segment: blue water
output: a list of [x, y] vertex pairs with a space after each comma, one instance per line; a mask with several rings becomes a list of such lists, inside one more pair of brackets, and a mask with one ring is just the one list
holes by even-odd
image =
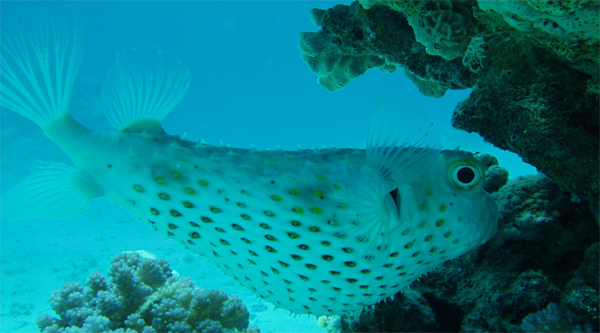
[[[469, 95], [469, 91], [449, 91], [443, 99], [423, 97], [414, 85], [405, 78], [401, 70], [391, 75], [372, 70], [337, 92], [328, 92], [319, 86], [316, 76], [300, 58], [297, 33], [301, 31], [318, 31], [306, 14], [313, 7], [326, 8], [350, 1], [174, 2], [12, 2], [2, 1], [1, 19], [42, 7], [68, 6], [79, 10], [86, 19], [85, 54], [71, 102], [71, 112], [83, 125], [105, 131], [112, 130], [102, 113], [100, 91], [102, 83], [119, 50], [134, 47], [156, 46], [179, 58], [189, 66], [193, 79], [187, 95], [162, 124], [168, 134], [186, 134], [189, 139], [203, 138], [208, 144], [218, 144], [220, 139], [234, 147], [249, 148], [251, 143], [260, 149], [273, 148], [294, 149], [299, 144], [308, 149], [324, 145], [364, 147], [371, 112], [382, 97], [392, 93], [403, 94], [422, 107], [435, 121], [444, 135], [446, 148], [490, 152], [499, 158], [501, 164], [509, 169], [512, 177], [535, 172], [534, 168], [523, 163], [518, 156], [494, 148], [475, 134], [468, 134], [451, 128], [450, 119], [455, 105]], [[36, 332], [35, 319], [41, 313], [52, 313], [47, 302], [50, 293], [69, 281], [83, 281], [93, 271], [107, 272], [112, 256], [126, 250], [145, 250], [170, 261], [173, 268], [183, 276], [191, 276], [198, 285], [205, 288], [219, 288], [242, 296], [252, 314], [251, 323], [259, 326], [263, 332], [300, 332], [321, 331], [314, 319], [289, 317], [285, 311], [264, 311], [267, 304], [253, 299], [253, 295], [195, 256], [151, 230], [147, 226], [108, 201], [98, 200], [90, 212], [78, 218], [55, 220], [33, 220], [1, 224], [1, 289], [0, 328], [2, 332]], [[29, 121], [7, 110], [2, 110], [1, 183], [3, 192], [27, 176], [32, 161], [39, 160], [69, 163], [69, 159]]]

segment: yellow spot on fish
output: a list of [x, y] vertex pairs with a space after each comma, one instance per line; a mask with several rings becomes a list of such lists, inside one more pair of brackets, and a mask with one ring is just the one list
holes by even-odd
[[166, 184], [166, 180], [165, 179], [161, 177], [158, 177], [156, 178], [155, 179], [158, 184]]
[[426, 188], [426, 195], [431, 196], [433, 192], [431, 188]]
[[326, 177], [326, 176], [321, 174], [317, 174], [316, 177], [319, 179], [325, 179]]
[[290, 194], [295, 195], [299, 195], [301, 192], [300, 191], [295, 189], [291, 189], [289, 192]]
[[135, 185], [134, 184], [133, 189], [138, 192], [143, 193], [144, 191], [143, 187], [140, 185]]
[[441, 220], [436, 221], [436, 225], [437, 227], [441, 227], [444, 223], [445, 221], [443, 219], [439, 219]]
[[163, 193], [161, 193], [158, 195], [160, 199], [165, 200], [169, 200], [170, 198], [167, 194]]
[[275, 201], [281, 201], [282, 199], [282, 198], [276, 195], [271, 195], [270, 198]]
[[185, 189], [185, 191], [186, 193], [191, 195], [196, 194], [196, 191], [191, 188], [189, 188], [189, 187]]
[[338, 184], [334, 184], [333, 186], [335, 187], [333, 188], [340, 189], [342, 188], [342, 186]]
[[172, 174], [175, 178], [181, 178], [183, 176], [182, 173], [181, 173], [177, 171], [173, 171]]
[[312, 208], [311, 211], [313, 214], [322, 214], [323, 212], [323, 210], [319, 208]]
[[292, 209], [295, 213], [299, 214], [303, 214], [303, 209], [299, 207], [296, 207]]
[[313, 195], [318, 196], [322, 196], [323, 194], [323, 192], [318, 190], [314, 190], [313, 193]]
[[446, 206], [445, 204], [441, 204], [439, 208], [439, 211], [442, 212], [446, 211]]
[[198, 183], [202, 186], [207, 186], [210, 184], [205, 180], [199, 180]]

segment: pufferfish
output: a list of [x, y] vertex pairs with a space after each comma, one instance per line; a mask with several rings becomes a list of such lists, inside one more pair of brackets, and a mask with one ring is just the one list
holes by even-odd
[[157, 231], [203, 257], [262, 298], [281, 308], [300, 314], [337, 315], [358, 310], [392, 296], [428, 271], [481, 245], [493, 237], [497, 224], [497, 204], [483, 189], [486, 168], [471, 154], [457, 150], [441, 150], [440, 136], [421, 111], [409, 105], [400, 96], [387, 96], [379, 103], [372, 117], [366, 149], [321, 149], [296, 151], [244, 149], [209, 145], [166, 134], [161, 127], [161, 121], [181, 99], [189, 86], [190, 76], [187, 66], [177, 59], [158, 50], [132, 49], [120, 52], [102, 88], [107, 117], [118, 132], [103, 133], [84, 127], [69, 114], [68, 107], [73, 84], [82, 59], [82, 19], [74, 13], [64, 11], [52, 14], [44, 13], [27, 25], [16, 20], [6, 25], [3, 36], [1, 105], [22, 115], [39, 125], [47, 136], [71, 157], [76, 167], [55, 163], [41, 164], [37, 171], [3, 196], [3, 214], [10, 219], [71, 217], [88, 212], [95, 198], [105, 197], [149, 223]]

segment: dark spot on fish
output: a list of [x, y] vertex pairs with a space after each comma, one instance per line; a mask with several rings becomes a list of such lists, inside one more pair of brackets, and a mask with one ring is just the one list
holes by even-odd
[[352, 284], [354, 284], [359, 281], [357, 279], [349, 278], [344, 279], [349, 283]]
[[169, 200], [170, 198], [167, 194], [163, 193], [159, 193], [158, 197], [163, 200]]
[[193, 227], [200, 227], [197, 223], [190, 221], [189, 224]]
[[326, 285], [328, 285], [330, 282], [331, 281], [325, 280], [321, 280], [322, 283]]
[[191, 240], [187, 240], [187, 243], [190, 245], [195, 245], [195, 243]]
[[210, 210], [211, 212], [215, 214], [217, 214], [221, 212], [222, 212], [222, 210], [216, 207], [212, 206], [211, 205]]
[[305, 276], [301, 275], [297, 275], [305, 282], [308, 282], [309, 280], [309, 278]]
[[398, 276], [406, 276], [407, 273], [405, 272], [401, 272], [403, 273], [399, 273]]
[[202, 222], [209, 223], [213, 222], [213, 220], [207, 217], [202, 216], [201, 219]]
[[332, 244], [328, 241], [321, 241], [321, 244], [324, 246], [329, 246]]
[[365, 274], [370, 274], [371, 272], [370, 270], [366, 269], [362, 270], [361, 269], [360, 273]]
[[312, 264], [306, 264], [305, 266], [310, 270], [316, 270], [317, 268], [317, 266]]
[[168, 227], [171, 231], [172, 230], [177, 229], [179, 227], [175, 225], [176, 224], [170, 223], [169, 222]]
[[136, 191], [140, 193], [143, 193], [144, 191], [143, 187], [140, 185], [135, 185], [134, 184], [133, 189]]
[[307, 245], [302, 244], [297, 247], [300, 248], [302, 250], [310, 250], [310, 247]]
[[170, 215], [174, 217], [181, 217], [182, 215], [182, 214], [175, 210], [170, 210]]
[[245, 220], [250, 220], [251, 218], [249, 215], [245, 214], [240, 214], [241, 217]]
[[333, 261], [334, 259], [335, 258], [329, 255], [323, 255], [322, 258], [323, 260], [328, 261]]
[[298, 255], [292, 254], [291, 256], [295, 261], [299, 261], [303, 259], [304, 258]]
[[255, 262], [249, 259], [246, 260], [252, 265], [257, 265]]
[[252, 244], [253, 243], [249, 240], [245, 238], [241, 238], [241, 240], [248, 244]]
[[277, 240], [274, 236], [270, 235], [265, 235], [265, 238], [268, 240], [273, 241], [277, 241]]
[[332, 275], [337, 276], [341, 275], [341, 273], [337, 271], [330, 271], [329, 273]]
[[360, 285], [359, 288], [362, 289], [366, 290], [370, 287], [367, 285]]
[[265, 246], [265, 248], [268, 252], [272, 253], [276, 253], [277, 251], [273, 248], [269, 246]]
[[300, 226], [301, 226], [301, 222], [297, 221], [291, 221], [291, 223], [292, 225], [297, 227]]
[[229, 245], [231, 244], [227, 241], [223, 239], [220, 239], [220, 243], [223, 245]]
[[356, 265], [356, 263], [355, 262], [347, 261], [343, 263], [345, 264], [343, 265], [346, 265], [348, 267], [355, 267]]
[[[237, 256], [238, 254], [234, 251], [230, 251], [232, 255]], [[239, 267], [239, 264], [238, 265]]]
[[193, 232], [188, 235], [193, 239], [197, 239], [201, 237], [198, 232]]
[[321, 230], [320, 228], [315, 226], [311, 226], [310, 228], [309, 226], [309, 230], [312, 232], [320, 232]]
[[185, 208], [193, 208], [195, 207], [191, 202], [185, 201], [182, 203]]
[[159, 211], [154, 208], [150, 208], [151, 215], [159, 215]]
[[303, 305], [303, 307], [305, 310], [309, 310], [311, 308], [307, 307], [309, 306]]
[[264, 214], [269, 217], [274, 217], [275, 215], [273, 212], [266, 210], [265, 209]]
[[300, 235], [294, 232], [287, 232], [287, 235], [292, 239], [300, 238]]
[[237, 206], [241, 208], [246, 208], [247, 206], [243, 203], [239, 203], [238, 201]]
[[264, 223], [260, 223], [259, 226], [264, 229], [271, 229], [271, 228], [268, 224]]
[[376, 280], [380, 281], [384, 279], [384, 277], [382, 276], [378, 276], [380, 277], [376, 277]]
[[[263, 271], [261, 271], [261, 276], [264, 277], [268, 277], [268, 274]], [[268, 283], [264, 281], [263, 281], [267, 286], [268, 284]]]
[[278, 261], [278, 262], [281, 266], [286, 268], [289, 267], [289, 264], [286, 263], [282, 261]]
[[391, 268], [393, 265], [394, 264], [391, 263], [383, 265], [383, 267], [387, 268]]
[[249, 253], [254, 256], [258, 257], [258, 254], [255, 254], [257, 253], [251, 250], [248, 250]]
[[275, 184], [275, 181], [273, 180], [270, 181], [271, 184]]
[[400, 270], [404, 269], [405, 266], [403, 265], [401, 265], [397, 267], [396, 266], [396, 270]]
[[344, 247], [346, 248], [342, 248], [342, 251], [348, 254], [351, 254], [354, 250], [352, 248]]
[[175, 235], [171, 232], [167, 232], [167, 236], [171, 237]]
[[390, 254], [390, 257], [396, 257], [400, 254], [397, 252], [393, 252], [395, 253]]
[[216, 231], [221, 233], [225, 233], [225, 230], [219, 227], [215, 227], [215, 229]]
[[191, 188], [186, 188], [184, 191], [188, 194], [192, 195], [197, 193], [196, 192], [196, 191]]
[[112, 164], [107, 164], [106, 167], [108, 168], [112, 168]]
[[332, 287], [333, 290], [337, 292], [340, 292], [341, 290], [341, 289], [336, 287]]
[[276, 269], [272, 267], [271, 268], [272, 272], [275, 274], [280, 274], [280, 272]]
[[363, 294], [364, 297], [372, 297], [372, 294]]
[[[293, 283], [291, 281], [284, 279], [284, 283], [287, 285], [291, 285]], [[293, 292], [292, 290], [291, 292]]]
[[236, 224], [232, 224], [233, 229], [236, 230], [240, 231], [244, 231], [244, 229], [240, 226]]

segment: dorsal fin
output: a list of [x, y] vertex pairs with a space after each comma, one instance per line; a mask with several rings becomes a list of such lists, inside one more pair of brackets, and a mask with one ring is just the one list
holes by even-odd
[[190, 79], [190, 74], [187, 66], [177, 58], [164, 54], [160, 49], [128, 49], [118, 53], [117, 61], [110, 70], [101, 90], [106, 105], [105, 113], [112, 125], [120, 131], [133, 132], [141, 132], [145, 129], [149, 132], [162, 132], [161, 122], [183, 97], [189, 87]]

